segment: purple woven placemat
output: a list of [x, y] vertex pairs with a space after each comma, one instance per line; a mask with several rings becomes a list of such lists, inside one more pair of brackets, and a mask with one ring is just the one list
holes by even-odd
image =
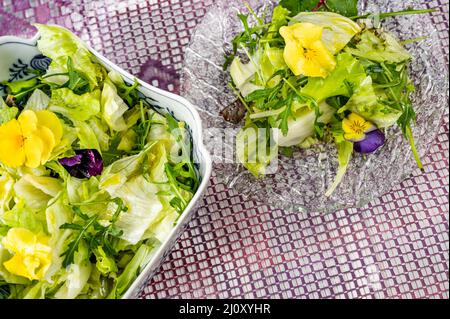
[[[161, 268], [140, 295], [145, 298], [449, 298], [449, 211], [448, 207], [449, 175], [449, 122], [447, 116], [443, 121], [439, 134], [424, 162], [425, 173], [418, 171], [390, 192], [361, 209], [349, 209], [326, 215], [296, 213], [277, 210], [243, 198], [217, 182], [214, 177], [199, 210], [195, 214], [192, 221]], [[11, 34], [30, 36], [35, 32], [29, 22], [56, 23], [69, 27], [111, 60], [150, 83], [178, 93], [179, 77], [184, 51], [194, 28], [214, 0], [108, 1], [94, 1], [0, 0], [0, 35]], [[428, 0], [428, 7], [439, 9], [432, 16], [440, 35], [448, 64], [449, 37], [449, 0]]]

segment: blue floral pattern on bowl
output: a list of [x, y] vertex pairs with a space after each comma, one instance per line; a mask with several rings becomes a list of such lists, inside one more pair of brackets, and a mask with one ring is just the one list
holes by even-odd
[[[41, 54], [36, 54], [31, 60], [29, 64], [23, 62], [21, 58], [18, 58], [16, 62], [12, 64], [13, 65], [9, 68], [10, 76], [8, 82], [25, 79], [30, 76], [33, 70], [45, 71], [48, 67], [51, 62], [51, 59]], [[0, 83], [0, 91], [2, 95], [6, 95], [6, 85]]]

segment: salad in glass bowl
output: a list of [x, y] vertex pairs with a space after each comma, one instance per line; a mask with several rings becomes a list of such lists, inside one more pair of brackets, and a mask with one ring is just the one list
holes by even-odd
[[181, 93], [197, 106], [206, 126], [205, 135], [206, 144], [213, 158], [217, 180], [247, 198], [290, 211], [305, 211], [311, 213], [326, 213], [352, 207], [360, 207], [389, 191], [417, 169], [436, 137], [448, 99], [448, 79], [444, 48], [433, 22], [437, 15], [426, 9], [427, 2], [420, 0], [396, 2], [386, 0], [326, 1], [248, 0], [248, 3], [236, 0], [219, 0], [212, 6], [194, 33], [186, 53], [181, 81]]
[[45, 70], [26, 70], [32, 77], [2, 82], [6, 95], [0, 98], [0, 298], [121, 298], [155, 252], [167, 238], [199, 187], [199, 177], [193, 162], [191, 151], [192, 140], [184, 122], [176, 120], [170, 113], [159, 113], [152, 100], [139, 93], [137, 80], [133, 85], [126, 84], [119, 72], [106, 69], [81, 40], [64, 28], [37, 24], [40, 36], [36, 46], [49, 63]]
[[[369, 154], [374, 152], [385, 143], [384, 129], [398, 124], [409, 143], [418, 166], [422, 170], [422, 164], [410, 129], [416, 119], [410, 94], [416, 89], [409, 77], [408, 70], [412, 57], [402, 44], [424, 39], [420, 38], [400, 41], [391, 33], [381, 27], [380, 21], [387, 17], [410, 14], [428, 13], [433, 10], [409, 10], [358, 16], [357, 1], [316, 1], [308, 2], [284, 0], [273, 9], [272, 17], [266, 22], [265, 16], [257, 16], [250, 6], [247, 14], [238, 13], [244, 30], [232, 40], [232, 52], [226, 57], [224, 68], [229, 70], [232, 79], [230, 86], [237, 95], [243, 111], [225, 109], [221, 112], [227, 121], [241, 122], [241, 116], [245, 114], [244, 126], [237, 136], [236, 144], [238, 160], [255, 176], [263, 176], [272, 159], [277, 156], [280, 149], [286, 154], [292, 153], [292, 147], [308, 148], [319, 142], [333, 142], [336, 146], [339, 165], [335, 179], [325, 192], [325, 196], [331, 196], [343, 178], [353, 153]], [[268, 133], [264, 135], [253, 133], [261, 129], [266, 129]], [[257, 22], [253, 25], [248, 24], [251, 16]]]

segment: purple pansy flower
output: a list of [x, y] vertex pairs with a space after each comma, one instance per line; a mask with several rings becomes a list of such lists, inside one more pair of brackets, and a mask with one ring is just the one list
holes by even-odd
[[385, 143], [385, 136], [383, 132], [378, 129], [365, 133], [365, 137], [362, 141], [354, 142], [354, 150], [357, 152], [365, 154], [371, 153], [378, 149], [380, 147]]
[[68, 172], [72, 176], [79, 178], [91, 178], [89, 177], [100, 175], [103, 169], [103, 161], [100, 153], [95, 149], [82, 149], [78, 150], [75, 150], [76, 155], [69, 157], [59, 159], [59, 161]]

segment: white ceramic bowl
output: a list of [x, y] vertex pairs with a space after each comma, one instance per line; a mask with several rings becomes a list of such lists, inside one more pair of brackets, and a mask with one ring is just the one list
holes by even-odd
[[[177, 119], [185, 122], [193, 140], [193, 157], [200, 179], [200, 185], [196, 193], [179, 219], [177, 224], [171, 232], [168, 238], [157, 250], [150, 261], [130, 287], [123, 298], [136, 298], [143, 287], [159, 267], [171, 250], [179, 236], [187, 225], [199, 201], [207, 186], [211, 173], [212, 166], [211, 159], [203, 144], [202, 137], [202, 127], [200, 118], [193, 105], [180, 96], [161, 90], [138, 79], [140, 85], [139, 90], [144, 96], [153, 99], [152, 104], [162, 113], [170, 112]], [[25, 79], [30, 76], [26, 69], [46, 69], [51, 60], [41, 55], [36, 46], [39, 33], [31, 39], [25, 39], [12, 36], [6, 36], [0, 37], [0, 81], [10, 80]], [[88, 48], [108, 70], [114, 70], [120, 73], [127, 83], [132, 84], [134, 80], [133, 76], [113, 63], [91, 48]], [[0, 95], [3, 95], [3, 87], [0, 86]]]

